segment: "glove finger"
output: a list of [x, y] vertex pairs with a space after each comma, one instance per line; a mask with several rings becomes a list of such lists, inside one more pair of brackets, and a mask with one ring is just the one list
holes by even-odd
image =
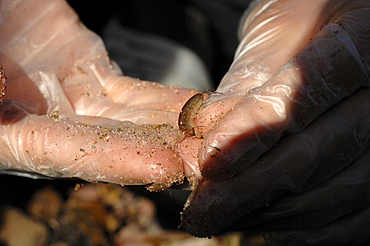
[[248, 95], [231, 110], [208, 132], [199, 156], [203, 176], [209, 179], [218, 180], [232, 176], [255, 161], [279, 141], [281, 137], [293, 134], [303, 129], [321, 114], [344, 98], [350, 95], [360, 87], [369, 85], [370, 79], [369, 54], [370, 36], [368, 31], [370, 20], [367, 16], [370, 10], [370, 3], [357, 1], [362, 8], [350, 9], [335, 22], [324, 27], [306, 47], [291, 61], [282, 67], [273, 78], [260, 87], [249, 91]]
[[309, 39], [315, 35], [318, 29], [322, 27], [325, 19], [321, 12], [327, 0], [320, 0], [315, 4], [311, 4], [303, 0], [296, 1], [261, 1], [257, 4], [251, 4], [247, 11], [248, 15], [240, 27], [240, 31], [241, 41], [235, 53], [234, 61], [230, 69], [225, 76], [218, 87], [218, 91], [224, 93], [226, 97], [244, 96], [247, 91], [260, 86], [272, 77], [281, 66], [286, 63], [308, 43]]
[[[183, 163], [173, 149], [179, 134], [178, 130], [173, 128], [169, 125], [135, 125], [129, 122], [116, 121], [105, 119], [105, 125], [101, 126], [84, 123], [86, 116], [78, 122], [79, 117], [75, 116], [74, 120], [61, 119], [56, 115], [50, 116], [41, 116], [29, 114], [21, 109], [15, 102], [5, 100], [0, 108], [0, 116], [2, 137], [0, 143], [2, 150], [0, 157], [1, 169], [13, 169], [25, 172], [33, 172], [52, 177], [75, 177], [91, 181], [100, 181], [116, 183], [123, 185], [149, 185], [149, 190], [161, 190], [169, 187], [174, 183], [183, 181], [184, 176]], [[99, 123], [103, 123], [102, 119]]]
[[256, 162], [231, 179], [219, 181], [206, 180], [199, 185], [189, 199], [182, 215], [182, 225], [192, 234], [199, 236], [209, 236], [215, 234], [229, 226], [244, 216], [251, 213], [284, 194], [290, 192], [299, 193], [318, 184], [332, 176], [350, 164], [356, 157], [360, 155], [368, 143], [370, 135], [370, 106], [369, 89], [364, 89], [359, 91], [346, 100], [341, 102], [319, 118], [301, 132], [281, 140], [273, 149], [264, 155]]

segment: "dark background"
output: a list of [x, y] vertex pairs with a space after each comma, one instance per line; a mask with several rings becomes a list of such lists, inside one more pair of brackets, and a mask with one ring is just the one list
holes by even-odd
[[67, 0], [76, 11], [85, 25], [96, 33], [101, 34], [104, 27], [108, 20], [113, 17], [117, 17], [123, 26], [136, 30], [163, 36], [182, 44], [194, 51], [205, 63], [208, 68], [215, 86], [216, 86], [228, 69], [232, 61], [234, 52], [238, 42], [236, 33], [240, 17], [249, 4], [250, 0], [137, 0], [127, 1], [117, 0], [94, 1], [84, 0]]

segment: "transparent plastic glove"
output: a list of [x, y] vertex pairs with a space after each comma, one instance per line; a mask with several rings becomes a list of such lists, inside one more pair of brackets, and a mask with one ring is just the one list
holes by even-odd
[[[202, 173], [207, 179], [201, 183], [189, 198], [182, 216], [182, 226], [192, 234], [199, 236], [210, 236], [231, 228], [242, 230], [260, 221], [255, 220], [261, 210], [268, 210], [269, 204], [285, 194], [299, 194], [314, 187], [344, 169], [367, 148], [370, 133], [369, 114], [369, 104], [370, 92], [366, 90], [356, 93], [361, 87], [368, 86], [370, 81], [370, 40], [369, 1], [296, 1], [259, 1], [253, 3], [243, 26], [242, 39], [236, 54], [234, 62], [222, 81], [215, 94], [211, 94], [199, 112], [196, 121], [204, 136], [203, 142], [199, 151], [199, 159]], [[327, 211], [322, 204], [323, 211]]]
[[0, 60], [7, 77], [7, 88], [0, 110], [0, 145], [2, 150], [0, 156], [0, 167], [3, 173], [15, 173], [31, 176], [35, 173], [52, 177], [76, 177], [92, 181], [103, 181], [122, 184], [149, 185], [152, 190], [164, 189], [184, 179], [183, 161], [174, 149], [176, 143], [181, 134], [177, 127], [177, 120], [180, 109], [185, 102], [196, 91], [174, 87], [164, 86], [123, 76], [121, 72], [110, 60], [100, 38], [82, 25], [73, 10], [62, 0], [49, 1], [43, 0], [6, 0], [1, 2], [0, 15]]

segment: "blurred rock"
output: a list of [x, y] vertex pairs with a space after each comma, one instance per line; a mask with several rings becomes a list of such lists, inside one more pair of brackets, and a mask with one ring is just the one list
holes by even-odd
[[37, 219], [48, 224], [49, 226], [54, 227], [57, 225], [57, 218], [60, 212], [62, 205], [63, 201], [61, 196], [56, 190], [52, 188], [47, 186], [47, 187], [41, 189], [34, 194], [28, 204], [27, 210], [32, 217]]
[[41, 246], [46, 245], [47, 240], [48, 236], [48, 231], [46, 226], [39, 222], [29, 217], [20, 210], [16, 208], [9, 206], [2, 206], [0, 209], [1, 216], [0, 237], [0, 241], [6, 245], [11, 246]]

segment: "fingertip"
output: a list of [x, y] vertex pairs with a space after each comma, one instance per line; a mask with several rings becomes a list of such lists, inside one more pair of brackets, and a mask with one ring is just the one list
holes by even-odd
[[184, 228], [187, 232], [193, 236], [204, 238], [209, 238], [213, 235], [219, 234], [219, 227], [213, 221], [214, 216], [208, 216], [210, 215], [214, 215], [213, 206], [209, 203], [207, 201], [210, 197], [202, 195], [207, 187], [208, 181], [203, 181], [197, 188], [189, 197], [186, 203], [184, 210], [181, 215], [181, 222], [180, 227]]
[[242, 212], [235, 202], [234, 194], [227, 189], [228, 182], [215, 182], [208, 180], [201, 182], [195, 191], [190, 195], [187, 201], [183, 212], [181, 216], [181, 227], [185, 229], [190, 234], [197, 237], [209, 237], [217, 235], [221, 233], [239, 218], [242, 216]]

